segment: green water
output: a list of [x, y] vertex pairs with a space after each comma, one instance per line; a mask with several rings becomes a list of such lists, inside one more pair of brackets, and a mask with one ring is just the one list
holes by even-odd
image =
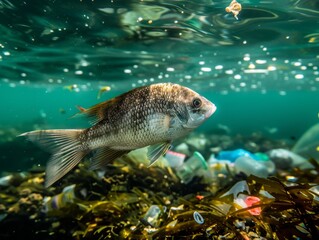
[[[237, 19], [225, 10], [232, 0], [0, 0], [0, 239], [221, 239], [313, 239], [319, 235], [318, 208], [319, 110], [319, 0], [238, 0], [242, 7]], [[79, 155], [63, 146], [53, 159], [65, 158], [58, 167], [47, 165], [50, 154], [19, 135], [37, 129], [66, 129], [85, 128], [91, 126], [86, 118], [73, 117], [79, 110], [75, 106], [89, 107], [137, 87], [161, 82], [172, 82], [186, 86], [198, 92], [216, 105], [217, 110], [206, 122], [187, 137], [173, 142], [171, 150], [186, 154], [186, 161], [180, 162], [182, 154], [170, 153], [150, 167], [145, 151], [135, 151], [112, 162], [101, 171], [89, 171], [90, 154], [76, 167], [49, 188], [43, 184], [53, 173], [72, 165], [69, 161]], [[102, 164], [107, 161], [101, 157], [106, 151], [102, 150], [94, 153]], [[59, 136], [55, 142], [58, 145], [71, 142]], [[106, 92], [98, 93], [106, 86], [111, 90]]]
[[[265, 94], [261, 94], [257, 92], [231, 93], [225, 95], [213, 90], [200, 89], [199, 92], [217, 105], [217, 110], [214, 114], [200, 129], [213, 129], [221, 125], [228, 126], [233, 133], [249, 134], [254, 131], [260, 131], [266, 134], [271, 134], [271, 128], [277, 128], [275, 135], [285, 137], [298, 137], [311, 126], [318, 122], [318, 110], [319, 95], [317, 92], [295, 91], [290, 91], [287, 95], [283, 96], [274, 91]], [[122, 93], [124, 91], [114, 91], [104, 94], [101, 99], [97, 99], [97, 91], [93, 89], [80, 93], [70, 92], [62, 88], [56, 88], [48, 90], [47, 88], [15, 87], [17, 88], [2, 87], [4, 91], [2, 95], [5, 100], [0, 103], [0, 108], [3, 109], [3, 115], [1, 121], [4, 126], [11, 126], [15, 124], [23, 125], [25, 122], [37, 124], [37, 122], [47, 125], [48, 128], [79, 128], [88, 126], [88, 120], [71, 117], [78, 112], [76, 106], [79, 105], [85, 107], [91, 106], [101, 101], [106, 100]]]
[[[194, 89], [216, 104], [218, 110], [198, 131], [208, 132], [225, 126], [233, 134], [240, 133], [247, 136], [254, 132], [261, 132], [269, 137], [298, 139], [308, 128], [318, 122], [319, 84], [318, 60], [319, 56], [318, 23], [319, 15], [319, 1], [239, 1], [243, 8], [237, 20], [224, 10], [231, 1], [136, 1], [119, 1], [115, 0], [101, 1], [38, 1], [7, 1], [0, 1], [0, 102], [1, 114], [0, 123], [1, 129], [15, 129], [15, 133], [40, 128], [79, 128], [89, 125], [82, 119], [68, 119], [77, 112], [75, 105], [87, 107], [139, 86], [160, 82], [176, 82]], [[14, 143], [9, 153], [2, 149], [2, 158], [6, 160], [14, 158]], [[104, 93], [101, 98], [97, 99], [98, 90], [104, 86], [111, 86], [111, 91]], [[7, 170], [11, 164], [2, 162], [2, 170]], [[70, 91], [65, 88], [76, 83], [76, 88]], [[20, 169], [19, 160], [15, 158], [17, 169]]]

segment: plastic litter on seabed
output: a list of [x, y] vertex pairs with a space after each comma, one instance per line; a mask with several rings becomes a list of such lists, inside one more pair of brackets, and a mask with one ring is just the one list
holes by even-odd
[[[239, 155], [231, 159], [218, 159], [212, 155], [207, 162], [202, 154], [194, 151], [190, 145], [187, 150], [191, 153], [187, 156], [172, 153], [166, 163], [165, 157], [156, 165], [149, 168], [144, 152], [136, 152], [117, 160], [103, 171], [89, 171], [85, 163], [78, 166], [75, 170], [59, 183], [47, 189], [43, 187], [44, 172], [16, 174], [9, 174], [0, 179], [0, 239], [24, 238], [41, 239], [157, 239], [190, 237], [194, 239], [213, 239], [217, 238], [230, 239], [238, 238], [281, 239], [293, 238], [308, 239], [318, 236], [319, 222], [319, 192], [318, 188], [319, 176], [319, 163], [313, 159], [303, 160], [310, 164], [311, 168], [298, 168], [305, 165], [291, 164], [289, 169], [282, 168], [277, 163], [281, 157], [284, 161], [287, 154], [276, 154], [266, 153], [267, 156], [249, 152], [248, 156]], [[244, 174], [236, 168], [236, 161], [244, 157], [256, 161], [275, 162], [276, 168], [265, 165], [265, 176], [259, 177], [254, 175], [252, 170], [246, 171], [249, 167], [243, 168]], [[297, 157], [293, 154], [287, 155], [292, 158]], [[237, 154], [244, 151], [234, 150]]]

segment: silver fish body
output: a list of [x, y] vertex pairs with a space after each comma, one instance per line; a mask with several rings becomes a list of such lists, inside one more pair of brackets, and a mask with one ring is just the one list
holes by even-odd
[[50, 186], [62, 177], [74, 167], [90, 152], [94, 152], [91, 169], [103, 168], [108, 163], [132, 150], [148, 146], [150, 146], [148, 154], [151, 165], [162, 155], [167, 151], [172, 141], [186, 135], [195, 128], [199, 126], [216, 111], [215, 105], [197, 93], [190, 89], [177, 84], [165, 83], [161, 83], [134, 89], [110, 100], [98, 104], [88, 109], [81, 108], [82, 114], [95, 118], [95, 122], [92, 127], [85, 129], [49, 130], [41, 130], [24, 133], [20, 136], [27, 136], [30, 140], [38, 143], [52, 152], [52, 156], [46, 168], [46, 186]]

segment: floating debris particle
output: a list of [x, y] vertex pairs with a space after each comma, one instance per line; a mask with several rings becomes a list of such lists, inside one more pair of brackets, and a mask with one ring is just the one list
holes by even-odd
[[193, 216], [194, 220], [199, 224], [203, 224], [204, 223], [204, 219], [200, 213], [196, 211], [194, 211]]
[[196, 199], [200, 200], [199, 201], [204, 199], [204, 196], [202, 195], [196, 195]]
[[252, 196], [248, 196], [244, 194], [240, 194], [234, 201], [235, 204], [241, 208], [247, 208], [248, 212], [253, 215], [260, 215], [262, 211], [263, 210], [259, 207], [250, 208], [255, 204], [260, 203], [260, 199], [258, 197]]
[[165, 156], [169, 164], [172, 168], [176, 168], [181, 167], [184, 162], [186, 155], [182, 153], [172, 151], [168, 150]]
[[239, 3], [235, 0], [233, 0], [228, 7], [225, 8], [226, 12], [231, 12], [234, 16], [236, 19], [237, 21], [238, 19], [238, 17], [237, 17], [240, 12], [242, 9], [241, 4]]
[[[148, 210], [144, 216], [141, 220], [142, 223], [147, 226], [148, 225], [152, 227], [158, 227], [159, 225], [159, 216], [160, 216], [162, 212], [160, 207], [156, 205], [152, 205]], [[164, 211], [166, 210], [164, 209], [163, 209]]]
[[52, 211], [56, 209], [60, 209], [67, 206], [67, 205], [71, 203], [76, 202], [77, 199], [80, 199], [86, 197], [87, 191], [85, 188], [81, 189], [77, 189], [79, 188], [74, 184], [69, 186], [68, 186], [63, 189], [62, 193], [59, 194], [52, 197], [46, 197], [44, 200], [44, 212], [47, 212]]
[[79, 91], [79, 88], [77, 84], [73, 84], [65, 86], [62, 88], [70, 91]]
[[100, 99], [101, 95], [105, 92], [107, 92], [111, 90], [111, 87], [109, 86], [104, 86], [100, 88], [97, 96], [97, 99]]
[[66, 110], [63, 108], [59, 108], [59, 112], [62, 114], [66, 114]]

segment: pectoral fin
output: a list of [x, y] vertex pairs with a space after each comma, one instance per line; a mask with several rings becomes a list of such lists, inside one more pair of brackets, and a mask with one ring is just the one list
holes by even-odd
[[108, 164], [114, 160], [128, 153], [130, 151], [122, 151], [111, 149], [107, 147], [103, 147], [105, 148], [99, 148], [94, 154], [91, 165], [90, 166], [90, 170], [102, 169], [106, 167], [107, 165]]
[[150, 163], [149, 167], [154, 164], [157, 160], [169, 150], [171, 143], [172, 142], [164, 142], [159, 144], [153, 145], [149, 147], [147, 155], [150, 161]]

